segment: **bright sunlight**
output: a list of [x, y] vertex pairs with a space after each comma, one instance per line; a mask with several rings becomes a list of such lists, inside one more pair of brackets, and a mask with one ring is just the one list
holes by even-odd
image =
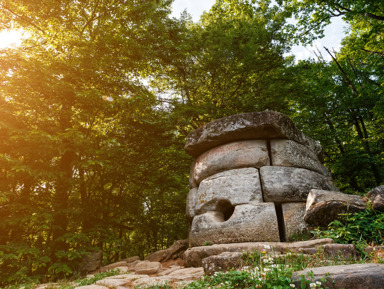
[[14, 45], [20, 45], [22, 36], [21, 32], [13, 30], [5, 30], [0, 32], [0, 49], [6, 48], [11, 46]]

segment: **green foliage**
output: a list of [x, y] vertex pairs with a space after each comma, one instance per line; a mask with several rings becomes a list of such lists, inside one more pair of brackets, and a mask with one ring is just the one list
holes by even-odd
[[371, 210], [372, 209], [367, 209], [361, 212], [341, 214], [342, 219], [331, 222], [327, 228], [323, 230], [321, 229], [316, 229], [313, 233], [316, 237], [323, 238], [331, 238], [335, 240], [335, 242], [343, 244], [355, 244], [358, 249], [364, 254], [364, 248], [369, 245], [380, 245], [384, 244], [384, 240], [383, 236], [384, 232], [384, 213]]
[[204, 288], [282, 288], [307, 288], [308, 285], [312, 284], [310, 288], [321, 288], [321, 282], [312, 282], [314, 276], [310, 274], [306, 276], [303, 275], [299, 277], [300, 287], [295, 287], [292, 280], [293, 272], [306, 268], [301, 262], [297, 263], [298, 259], [289, 254], [288, 258], [274, 258], [266, 256], [262, 253], [256, 251], [254, 253], [245, 255], [244, 258], [245, 264], [249, 264], [249, 266], [245, 266], [239, 270], [234, 270], [227, 272], [217, 272], [212, 276], [205, 276], [202, 280], [193, 282], [186, 287], [191, 289]]

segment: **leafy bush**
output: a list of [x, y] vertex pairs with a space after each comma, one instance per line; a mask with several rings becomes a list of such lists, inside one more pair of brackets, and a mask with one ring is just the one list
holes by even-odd
[[375, 211], [369, 208], [363, 211], [354, 213], [339, 214], [343, 218], [340, 220], [336, 220], [330, 223], [326, 229], [317, 229], [311, 232], [317, 237], [322, 238], [331, 238], [335, 240], [335, 242], [343, 244], [355, 244], [358, 249], [363, 253], [362, 249], [368, 245], [378, 245], [384, 243], [384, 213]]

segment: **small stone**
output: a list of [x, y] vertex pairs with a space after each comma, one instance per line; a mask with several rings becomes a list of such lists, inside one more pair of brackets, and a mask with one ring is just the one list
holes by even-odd
[[136, 261], [140, 261], [140, 257], [138, 256], [132, 256], [134, 257], [130, 257], [123, 260], [121, 261], [124, 261], [128, 263], [131, 263]]
[[352, 259], [356, 257], [356, 249], [355, 245], [351, 244], [328, 244], [324, 246], [324, 252], [328, 257], [333, 258]]
[[125, 279], [102, 279], [102, 280], [95, 281], [97, 285], [101, 285], [109, 287], [115, 287], [120, 286], [127, 283], [129, 281]]
[[368, 192], [366, 196], [372, 201], [372, 209], [378, 211], [384, 212], [384, 185], [375, 188]]
[[136, 274], [149, 274], [147, 275], [158, 273], [161, 268], [161, 263], [159, 262], [141, 261], [140, 262], [136, 264], [135, 269]]
[[201, 267], [197, 267], [195, 268], [188, 268], [177, 270], [169, 274], [168, 276], [174, 279], [184, 281], [199, 279], [199, 278], [203, 277], [204, 273], [204, 269]]
[[366, 207], [365, 203], [362, 197], [355, 195], [349, 195], [334, 191], [315, 190], [311, 190], [308, 196], [306, 207], [306, 213], [303, 219], [309, 224], [315, 226], [328, 226], [329, 223], [339, 218], [339, 214], [348, 212], [352, 213], [364, 210]]
[[128, 265], [129, 264], [125, 261], [118, 261], [120, 262], [116, 262], [105, 266], [100, 269], [101, 272], [109, 271], [115, 269], [117, 267], [123, 267]]
[[208, 275], [212, 275], [216, 272], [223, 271], [228, 271], [232, 269], [236, 269], [240, 268], [243, 263], [242, 257], [244, 253], [238, 252], [225, 252], [218, 255], [212, 256], [205, 258], [202, 262], [205, 274]]
[[201, 181], [208, 177], [220, 172], [239, 168], [250, 167], [259, 168], [263, 166], [270, 165], [270, 163], [266, 140], [248, 140], [246, 141], [234, 142], [213, 148], [201, 155], [197, 158], [193, 172], [194, 180], [196, 184], [200, 184]]

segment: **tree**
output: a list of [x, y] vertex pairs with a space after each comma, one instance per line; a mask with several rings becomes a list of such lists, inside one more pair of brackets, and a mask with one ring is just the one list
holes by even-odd
[[254, 5], [252, 1], [241, 0], [235, 1], [220, 1], [215, 3], [211, 10], [203, 15], [198, 23], [193, 23], [184, 15], [184, 25], [179, 28], [182, 33], [178, 34], [174, 42], [175, 46], [166, 66], [162, 66], [158, 69], [159, 73], [152, 83], [160, 92], [176, 95], [165, 99], [171, 103], [179, 113], [178, 117], [179, 121], [186, 130], [185, 133], [208, 121], [221, 117], [241, 112], [270, 109], [283, 111], [287, 109], [286, 96], [292, 93], [290, 79], [285, 68], [291, 61], [284, 59], [283, 54], [289, 50], [289, 45], [282, 31], [285, 21], [274, 7]]
[[[168, 18], [170, 1], [109, 1], [97, 0], [38, 2], [39, 1], [1, 1], [0, 28], [20, 27], [30, 35], [19, 48], [2, 50], [0, 54], [0, 121], [1, 207], [0, 243], [1, 257], [0, 268], [1, 284], [25, 278], [29, 275], [35, 278], [57, 277], [73, 273], [82, 257], [93, 248], [97, 247], [106, 251], [120, 243], [117, 259], [123, 250], [138, 253], [137, 238], [133, 246], [128, 240], [135, 240], [134, 234], [149, 237], [140, 243], [147, 245], [142, 254], [169, 244], [175, 238], [184, 237], [185, 231], [172, 229], [174, 225], [182, 229], [182, 198], [186, 188], [182, 180], [188, 171], [189, 161], [183, 166], [173, 161], [175, 155], [182, 159], [187, 157], [178, 153], [182, 146], [180, 138], [172, 131], [173, 127], [168, 118], [168, 113], [140, 81], [151, 63], [162, 61], [163, 55], [159, 49], [168, 39], [175, 21]], [[169, 217], [163, 218], [164, 212], [173, 210], [180, 212], [174, 215], [175, 222], [171, 224]], [[150, 215], [154, 225], [148, 227], [143, 216]]]

